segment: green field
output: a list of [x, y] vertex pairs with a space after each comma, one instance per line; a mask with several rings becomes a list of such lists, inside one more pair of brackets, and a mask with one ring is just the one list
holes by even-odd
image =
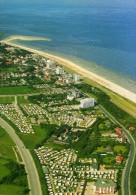
[[28, 149], [32, 150], [46, 138], [48, 134], [48, 129], [46, 130], [42, 130], [44, 129], [39, 126], [35, 126], [37, 125], [33, 126], [33, 128], [35, 133], [33, 134], [26, 134], [18, 133], [20, 137], [23, 141], [25, 145]]
[[57, 144], [49, 142], [47, 142], [43, 145], [46, 147], [52, 148], [56, 150], [62, 150], [67, 148], [67, 146], [65, 145]]
[[18, 71], [17, 67], [12, 67], [10, 68], [6, 68], [2, 70], [1, 69], [1, 73], [14, 73], [18, 72]]
[[0, 127], [0, 156], [4, 157], [2, 158], [7, 158], [12, 160], [15, 161], [16, 161], [15, 153], [14, 152], [12, 147], [15, 146], [14, 142], [12, 140], [3, 128]]
[[4, 166], [0, 164], [0, 180], [4, 177], [10, 174], [9, 168], [8, 170], [5, 166]]
[[24, 96], [19, 96], [17, 97], [17, 101], [19, 104], [23, 104], [30, 103], [30, 101]]
[[4, 104], [13, 103], [15, 100], [16, 99], [12, 96], [9, 96], [5, 97], [0, 97], [0, 104]]
[[12, 87], [8, 86], [10, 87], [0, 87], [0, 95], [10, 95], [25, 94], [29, 94], [34, 93], [39, 91], [31, 87], [25, 86], [10, 86]]
[[114, 162], [115, 162], [115, 156], [109, 155], [108, 155], [103, 158], [103, 162], [106, 164], [110, 164]]
[[12, 185], [7, 185], [3, 184], [1, 185], [0, 186], [0, 194], [3, 195], [24, 195], [24, 188], [20, 186]]
[[103, 146], [101, 147], [97, 147], [97, 150], [94, 151], [94, 153], [99, 153], [103, 152], [107, 150], [107, 148], [104, 148]]
[[[17, 170], [18, 174], [15, 175], [16, 170], [14, 165], [13, 168], [10, 168], [9, 163], [13, 165], [16, 163], [16, 157], [13, 148], [15, 145], [11, 138], [10, 137], [2, 127], [0, 127], [0, 194], [3, 195], [22, 195], [29, 194], [26, 192], [25, 194], [25, 190], [29, 187], [27, 187], [27, 181], [26, 176], [24, 171], [23, 173], [24, 175], [19, 176], [19, 171], [20, 169]], [[23, 186], [21, 185], [23, 184]], [[17, 168], [17, 165], [16, 166]], [[5, 179], [6, 178], [8, 179]], [[21, 183], [22, 181], [22, 184]]]
[[114, 149], [115, 152], [119, 153], [123, 153], [127, 151], [126, 147], [124, 146], [115, 146]]

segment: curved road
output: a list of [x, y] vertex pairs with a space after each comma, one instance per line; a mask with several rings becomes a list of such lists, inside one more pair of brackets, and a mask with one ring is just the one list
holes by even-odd
[[130, 175], [134, 161], [136, 152], [135, 143], [135, 141], [132, 136], [123, 125], [118, 122], [114, 117], [101, 106], [99, 105], [100, 108], [105, 114], [106, 115], [116, 124], [118, 124], [121, 128], [122, 126], [123, 131], [125, 134], [130, 144], [130, 150], [128, 158], [126, 162], [125, 167], [123, 170], [122, 177], [121, 185], [122, 191], [122, 195], [131, 195], [130, 188]]
[[29, 186], [30, 190], [30, 194], [33, 195], [42, 195], [41, 186], [39, 178], [36, 167], [33, 160], [31, 155], [28, 149], [26, 149], [25, 145], [23, 143], [17, 135], [12, 127], [5, 121], [1, 118], [0, 119], [0, 126], [2, 126], [11, 137], [17, 146], [21, 155], [22, 158], [25, 165], [26, 170], [28, 179]]

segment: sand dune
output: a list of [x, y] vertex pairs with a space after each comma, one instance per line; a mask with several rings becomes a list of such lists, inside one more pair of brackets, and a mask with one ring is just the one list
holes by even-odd
[[[4, 39], [4, 40], [0, 42], [2, 42], [9, 45], [21, 48], [40, 55], [51, 59], [71, 69], [75, 71], [79, 74], [92, 80], [107, 88], [120, 95], [135, 103], [136, 103], [136, 94], [135, 94], [124, 88], [107, 80], [104, 78], [95, 74], [94, 73], [87, 70], [70, 61], [71, 60], [64, 59], [60, 57], [47, 53], [34, 49], [24, 46], [23, 46], [19, 44], [14, 44], [9, 41], [14, 40], [15, 40], [15, 37], [13, 35], [13, 39], [11, 38], [7, 40], [8, 39]], [[18, 37], [17, 35], [16, 37]]]

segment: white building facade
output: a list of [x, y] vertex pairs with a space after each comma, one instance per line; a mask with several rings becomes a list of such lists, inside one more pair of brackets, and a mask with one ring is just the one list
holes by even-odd
[[46, 63], [48, 69], [49, 68], [56, 68], [56, 62], [52, 61], [53, 60], [48, 59]]
[[64, 74], [65, 72], [63, 68], [59, 67], [57, 67], [56, 70], [56, 74]]
[[80, 102], [80, 108], [84, 108], [93, 107], [95, 104], [95, 99], [93, 98], [85, 98], [87, 99], [82, 99]]

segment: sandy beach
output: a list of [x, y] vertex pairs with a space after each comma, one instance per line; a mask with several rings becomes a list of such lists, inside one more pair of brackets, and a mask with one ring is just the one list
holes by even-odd
[[[8, 38], [1, 41], [2, 42], [9, 45], [21, 48], [22, 49], [35, 53], [44, 57], [49, 58], [75, 71], [79, 74], [84, 77], [86, 77], [94, 81], [118, 94], [121, 96], [122, 96], [135, 103], [136, 103], [136, 94], [135, 94], [124, 88], [118, 85], [111, 82], [100, 76], [96, 75], [96, 74], [81, 67], [69, 60], [47, 53], [41, 51], [17, 44], [11, 43], [10, 41], [18, 39], [20, 37], [19, 39], [24, 40], [26, 40], [25, 37], [26, 36], [12, 36]], [[35, 36], [35, 39], [32, 39], [32, 37], [27, 37], [27, 40], [36, 40], [36, 38]], [[44, 40], [42, 39], [37, 39], [38, 40]]]

